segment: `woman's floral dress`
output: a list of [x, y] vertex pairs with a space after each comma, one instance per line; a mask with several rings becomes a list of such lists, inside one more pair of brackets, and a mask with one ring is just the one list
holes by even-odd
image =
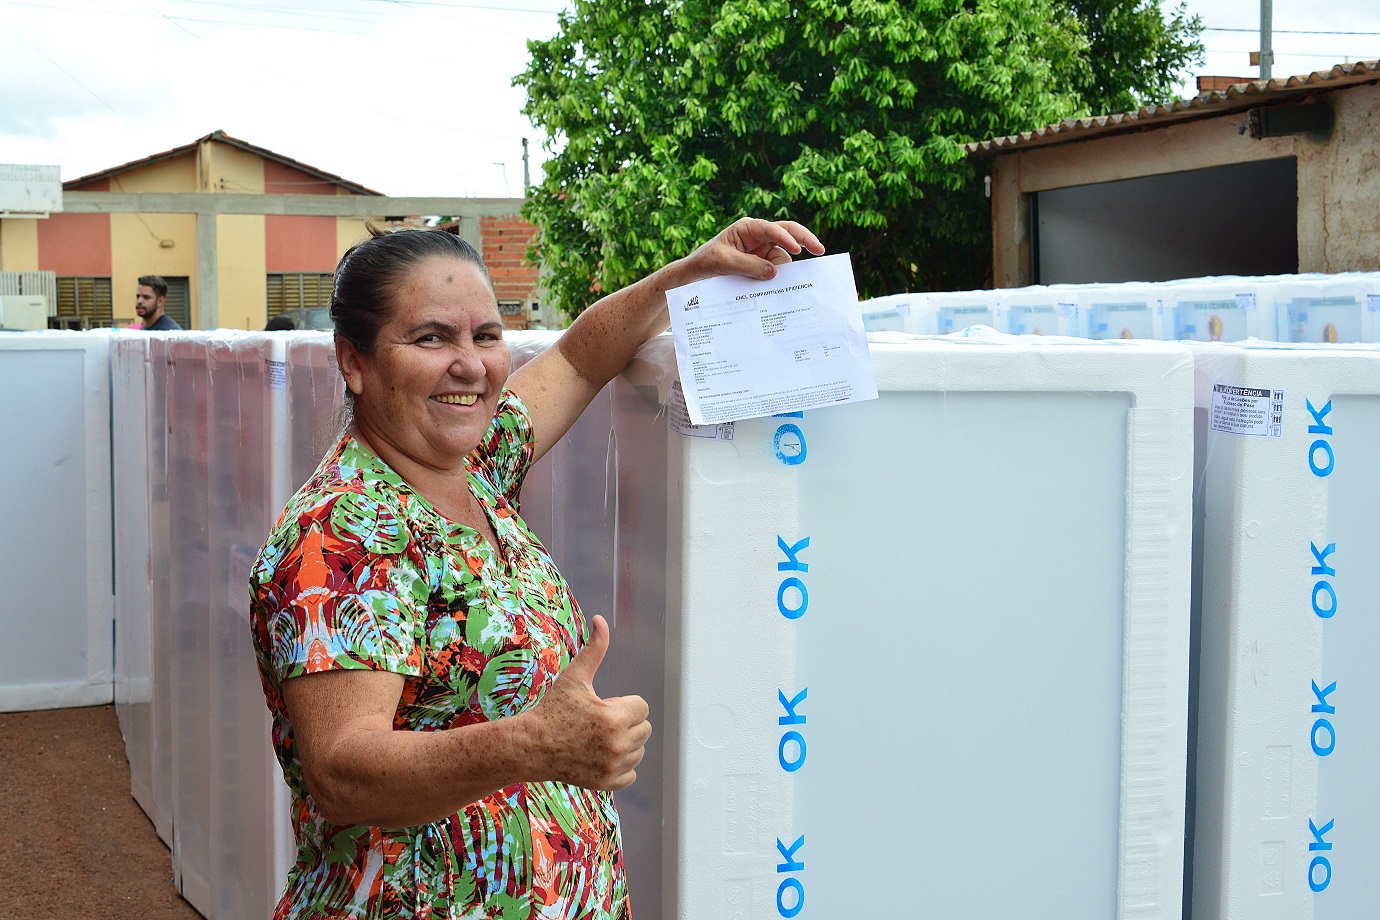
[[402, 828], [333, 825], [320, 816], [305, 786], [281, 692], [284, 679], [332, 669], [377, 669], [404, 675], [406, 684], [393, 722], [396, 730], [431, 731], [495, 720], [531, 708], [583, 643], [585, 619], [549, 555], [513, 508], [534, 451], [530, 416], [518, 396], [507, 390], [483, 443], [469, 455], [469, 480], [498, 537], [500, 554], [471, 528], [449, 522], [382, 461], [346, 435], [321, 463], [313, 477], [289, 502], [257, 558], [251, 581], [253, 638], [273, 728], [273, 744], [291, 793], [298, 854], [274, 920], [290, 918], [561, 918], [626, 918], [629, 914], [617, 815], [610, 795], [554, 782], [512, 785], [435, 824]]

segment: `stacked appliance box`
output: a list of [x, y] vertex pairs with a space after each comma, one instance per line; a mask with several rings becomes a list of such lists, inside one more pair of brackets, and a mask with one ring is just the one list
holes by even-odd
[[[656, 732], [638, 783], [619, 795], [635, 909], [654, 918], [792, 916], [806, 903], [820, 915], [1106, 918], [1180, 917], [1188, 660], [1191, 361], [1180, 345], [993, 338], [921, 339], [896, 336], [873, 345], [880, 400], [724, 426], [689, 427], [672, 394], [675, 361], [668, 337], [650, 343], [528, 479], [522, 513], [545, 538], [588, 613], [604, 613], [614, 625], [612, 649], [596, 684], [602, 694], [640, 693], [650, 701]], [[1004, 884], [986, 884], [999, 865]]]
[[[610, 618], [614, 642], [595, 686], [603, 694], [640, 693], [651, 703], [656, 731], [638, 783], [618, 795], [635, 910], [643, 917], [755, 916], [825, 914], [1091, 918], [1179, 917], [1182, 875], [1188, 650], [1192, 365], [1182, 345], [1004, 338], [895, 339], [872, 345], [881, 399], [866, 403], [702, 428], [690, 426], [674, 396], [675, 363], [669, 336], [650, 343], [528, 478], [521, 510], [547, 542], [586, 610]], [[267, 718], [249, 650], [243, 565], [288, 496], [313, 470], [342, 390], [325, 335], [189, 335], [151, 340], [148, 417], [167, 414], [166, 538], [149, 518], [149, 553], [168, 568], [166, 601], [153, 597], [152, 635], [167, 634], [166, 654], [151, 653], [153, 696], [168, 699], [174, 863], [184, 894], [211, 920], [259, 916], [280, 890], [290, 853], [285, 798], [268, 746]], [[551, 335], [512, 335], [516, 365], [549, 346]], [[994, 865], [1007, 883], [989, 884]]]
[[1367, 346], [1259, 345], [1195, 345], [1197, 404], [1195, 614], [1199, 644], [1192, 705], [1196, 716], [1191, 890], [1193, 920], [1302, 920], [1373, 916], [1377, 902], [1376, 869], [1380, 864], [1380, 797], [1376, 794], [1375, 767], [1380, 761], [1380, 670], [1374, 665], [1380, 654], [1380, 576], [1374, 563], [1380, 548], [1375, 522], [1380, 519], [1380, 350]]
[[115, 595], [114, 700], [130, 770], [132, 794], [165, 842], [171, 841], [170, 803], [156, 792], [170, 789], [167, 722], [168, 694], [155, 692], [153, 681], [154, 640], [151, 613], [155, 589], [163, 584], [162, 562], [155, 581], [151, 549], [154, 471], [154, 453], [160, 454], [166, 425], [150, 425], [149, 404], [155, 395], [149, 370], [151, 335], [115, 335], [110, 342], [113, 480], [119, 484], [113, 491]]
[[280, 337], [242, 333], [116, 334], [111, 341], [116, 471], [122, 514], [116, 525], [116, 570], [133, 574], [116, 583], [117, 709], [130, 758], [132, 792], [171, 849], [174, 882], [187, 900], [210, 920], [267, 917], [283, 884], [292, 853], [285, 788], [269, 744], [269, 722], [248, 636], [248, 568], [278, 509], [292, 491], [277, 472], [287, 444], [284, 340]]
[[0, 333], [0, 478], [6, 486], [0, 492], [0, 584], [0, 712], [98, 705], [112, 702], [114, 692], [112, 641], [113, 605], [109, 348], [106, 335], [46, 332]]

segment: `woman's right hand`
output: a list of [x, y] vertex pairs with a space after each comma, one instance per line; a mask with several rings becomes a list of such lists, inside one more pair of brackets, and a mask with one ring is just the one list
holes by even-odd
[[594, 677], [607, 651], [610, 640], [609, 626], [602, 616], [594, 616], [590, 640], [558, 676], [538, 705], [525, 714], [537, 745], [547, 760], [541, 776], [585, 788], [615, 791], [632, 784], [652, 730], [647, 703], [639, 695], [601, 699], [593, 688]]
[[745, 217], [737, 220], [683, 259], [673, 265], [678, 275], [678, 284], [724, 275], [740, 275], [749, 278], [767, 280], [775, 277], [777, 266], [789, 263], [804, 250], [814, 256], [824, 254], [825, 247], [811, 231], [797, 222], [786, 220], [773, 221]]

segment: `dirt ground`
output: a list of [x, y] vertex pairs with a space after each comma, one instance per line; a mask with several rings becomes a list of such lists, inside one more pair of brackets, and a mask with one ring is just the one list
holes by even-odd
[[175, 890], [169, 852], [130, 793], [130, 773], [113, 705], [97, 707], [0, 714], [0, 827], [7, 829], [0, 841], [0, 918], [108, 920], [199, 920], [200, 916]]

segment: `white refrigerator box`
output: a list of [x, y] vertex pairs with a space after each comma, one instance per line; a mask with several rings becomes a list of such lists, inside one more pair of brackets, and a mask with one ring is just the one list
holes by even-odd
[[[935, 330], [940, 334], [960, 332], [966, 328], [978, 325], [996, 327], [997, 292], [993, 290], [975, 290], [960, 292], [935, 292], [927, 295], [928, 310], [935, 318]], [[910, 326], [904, 331], [925, 333], [931, 330]]]
[[891, 331], [924, 334], [936, 334], [937, 318], [926, 293], [901, 293], [873, 298], [859, 303], [864, 329], [869, 332]]
[[[521, 510], [548, 542], [586, 610], [614, 623], [613, 647], [596, 683], [601, 694], [640, 693], [651, 703], [656, 731], [637, 784], [618, 794], [634, 906], [641, 918], [820, 915], [1096, 918], [1178, 918], [1181, 902], [1187, 678], [1192, 369], [1180, 345], [995, 339], [909, 340], [873, 346], [881, 399], [866, 403], [693, 430], [666, 401], [675, 365], [669, 336], [649, 344], [530, 476]], [[161, 561], [166, 600], [153, 599], [152, 696], [167, 700], [174, 864], [183, 893], [212, 920], [254, 916], [277, 895], [290, 843], [252, 664], [236, 562], [315, 463], [341, 388], [325, 336], [186, 336], [151, 339], [148, 417], [166, 416], [165, 535], [151, 498], [150, 554]], [[517, 363], [552, 337], [513, 335]], [[160, 488], [151, 452], [149, 493]]]
[[172, 740], [170, 749], [172, 820], [171, 854], [175, 884], [189, 902], [211, 920], [218, 920], [213, 909], [216, 878], [211, 856], [212, 746], [219, 726], [212, 725], [210, 621], [211, 596], [209, 438], [211, 392], [205, 334], [165, 336], [151, 344], [157, 386], [163, 390], [166, 442], [167, 544], [152, 546], [156, 569], [153, 577], [167, 581], [167, 604], [152, 611], [151, 630], [165, 641], [167, 652], [154, 680], [167, 689]]
[[1116, 284], [1099, 284], [1078, 286], [1076, 294], [1085, 336], [1097, 340], [1137, 340], [1173, 338], [1172, 334], [1166, 337], [1163, 322], [1162, 286], [1156, 284], [1128, 282]]
[[1214, 277], [1171, 282], [1159, 285], [1164, 314], [1164, 334], [1177, 340], [1207, 342], [1235, 342], [1253, 338], [1270, 341], [1276, 338], [1276, 324], [1274, 295], [1276, 284], [1263, 278]]
[[154, 766], [167, 762], [167, 751], [155, 749], [155, 719], [166, 719], [168, 700], [155, 696], [153, 681], [153, 637], [150, 623], [154, 592], [152, 545], [152, 455], [155, 443], [161, 448], [165, 421], [151, 422], [152, 375], [150, 369], [150, 336], [143, 332], [117, 333], [110, 336], [111, 413], [113, 481], [118, 483], [113, 495], [114, 521], [113, 542], [115, 590], [114, 702], [130, 769], [132, 794], [165, 841], [171, 840], [171, 812], [167, 794], [160, 797]]
[[270, 747], [269, 722], [253, 656], [248, 623], [248, 570], [273, 518], [292, 490], [274, 474], [275, 457], [286, 457], [288, 407], [284, 339], [277, 335], [223, 333], [117, 334], [111, 337], [116, 481], [120, 483], [116, 531], [117, 708], [131, 766], [131, 790], [171, 849], [174, 882], [187, 900], [210, 920], [268, 917], [281, 889], [291, 855], [286, 789]]
[[1081, 332], [1080, 313], [1076, 300], [1067, 290], [1058, 286], [1033, 285], [1025, 287], [996, 290], [998, 331], [1016, 335], [1076, 335]]
[[1275, 289], [1279, 341], [1297, 343], [1356, 343], [1377, 341], [1377, 315], [1380, 311], [1380, 273], [1340, 273], [1275, 277], [1270, 279]]
[[611, 650], [595, 686], [603, 694], [640, 693], [651, 703], [654, 735], [638, 782], [618, 796], [634, 910], [643, 918], [890, 916], [988, 918], [1176, 918], [1181, 917], [1189, 632], [1192, 367], [1187, 349], [1173, 344], [1020, 339], [894, 339], [873, 345], [879, 400], [724, 426], [666, 430], [685, 419], [666, 399], [675, 368], [671, 341], [650, 342], [528, 479], [521, 512], [550, 548], [588, 614], [604, 613], [614, 625]]
[[109, 347], [106, 335], [42, 331], [0, 333], [0, 478], [6, 485], [0, 492], [0, 583], [6, 588], [0, 598], [0, 712], [110, 704], [114, 693], [112, 639], [113, 609]]
[[209, 497], [209, 631], [211, 706], [208, 721], [214, 727], [211, 747], [210, 860], [214, 867], [212, 918], [234, 920], [271, 916], [293, 857], [287, 790], [270, 743], [271, 726], [251, 642], [248, 583], [253, 563], [267, 532], [293, 490], [276, 473], [275, 454], [282, 454], [289, 405], [285, 337], [279, 333], [211, 337], [207, 344], [208, 404], [206, 491]]
[[1380, 762], [1380, 667], [1380, 572], [1375, 563], [1380, 554], [1380, 486], [1380, 350], [1366, 346], [1296, 345], [1194, 345], [1197, 385], [1197, 576], [1201, 579], [1195, 700], [1196, 748], [1192, 890], [1193, 920], [1327, 920], [1375, 917], [1380, 898], [1380, 796], [1376, 792], [1376, 767]]

